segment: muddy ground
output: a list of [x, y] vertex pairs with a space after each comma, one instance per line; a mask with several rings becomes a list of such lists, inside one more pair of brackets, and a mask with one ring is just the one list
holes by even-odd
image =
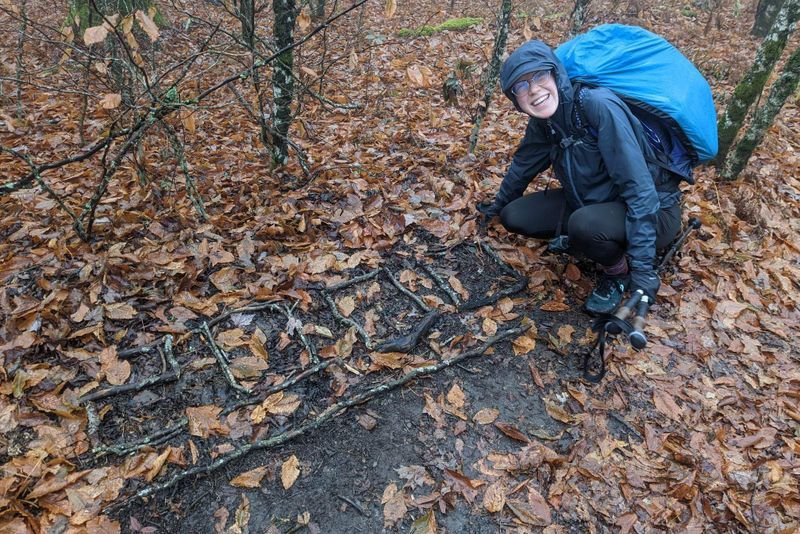
[[[487, 480], [480, 471], [489, 454], [520, 453], [528, 444], [523, 439], [542, 444], [568, 458], [581, 434], [579, 429], [552, 418], [545, 408], [545, 399], [578, 405], [567, 393], [567, 384], [583, 391], [578, 339], [592, 323], [589, 317], [575, 312], [545, 312], [538, 309], [545, 297], [526, 290], [514, 296], [513, 319], [500, 325], [498, 333], [532, 319], [538, 340], [535, 350], [523, 355], [515, 355], [510, 339], [498, 343], [487, 353], [420, 379], [357, 406], [317, 429], [277, 448], [253, 452], [206, 476], [193, 477], [143, 503], [135, 502], [114, 514], [130, 533], [152, 526], [160, 532], [215, 532], [247, 526], [250, 532], [374, 532], [407, 532], [415, 520], [433, 508], [440, 532], [492, 532], [524, 526], [507, 508], [491, 515], [482, 504], [485, 485], [472, 488], [458, 484], [459, 474], [469, 481]], [[184, 407], [204, 403], [230, 404], [236, 398], [218, 374], [205, 368], [158, 392], [152, 405], [132, 404], [138, 422], [149, 420], [147, 431], [173, 423]], [[434, 264], [440, 273], [456, 272], [470, 295], [488, 295], [507, 286], [510, 271], [473, 247], [461, 246], [438, 256]], [[279, 419], [268, 429], [235, 439], [212, 438], [201, 444], [201, 462], [210, 462], [214, 448], [232, 441], [234, 446], [296, 427], [310, 414], [318, 413], [332, 402], [330, 395], [335, 379], [325, 374], [311, 377], [290, 389], [304, 400], [301, 408], [289, 418]], [[379, 311], [378, 340], [403, 333], [423, 313], [378, 276], [381, 290], [373, 300], [362, 301]], [[475, 312], [459, 312], [451, 309], [434, 327], [430, 338], [442, 341], [477, 330]], [[386, 488], [393, 483], [405, 493], [408, 512], [393, 526], [386, 519], [383, 500]], [[464, 392], [465, 403], [459, 414], [431, 414], [425, 400], [442, 400], [455, 385]], [[516, 480], [534, 485], [539, 494], [546, 496], [555, 470], [542, 465], [533, 472], [520, 472]], [[319, 298], [300, 319], [344, 331]], [[614, 438], [621, 440], [642, 439], [620, 412], [606, 422]], [[234, 488], [229, 482], [239, 474], [260, 466], [269, 466], [258, 488]], [[384, 370], [354, 382], [345, 396], [400, 376], [401, 370]], [[294, 454], [300, 462], [300, 478], [286, 491], [281, 484], [280, 465]], [[551, 522], [573, 532], [586, 531], [585, 521], [553, 511]], [[411, 265], [403, 253], [390, 258], [385, 266], [396, 273]], [[558, 344], [558, 328], [572, 324], [576, 332], [573, 343]], [[410, 284], [419, 293], [448, 298], [435, 284]], [[494, 422], [481, 424], [472, 418], [484, 408], [500, 411]], [[177, 358], [185, 365], [204, 355], [197, 346]], [[412, 352], [412, 357], [437, 359], [424, 342]], [[514, 440], [499, 430], [497, 423], [509, 425], [525, 435]], [[253, 324], [270, 332], [270, 314], [259, 314]], [[337, 292], [356, 294], [377, 281], [373, 279]], [[351, 362], [367, 357], [361, 341], [355, 347]], [[596, 400], [614, 392], [606, 383], [593, 393]], [[238, 522], [236, 511], [245, 501], [250, 517]], [[178, 447], [188, 438], [183, 433], [169, 442]], [[128, 495], [146, 485], [138, 482], [125, 490]], [[363, 322], [363, 308], [351, 317]], [[290, 345], [283, 353], [288, 354], [299, 346]], [[131, 412], [116, 410], [125, 419]], [[274, 361], [277, 368], [291, 363]], [[580, 302], [571, 302], [567, 302], [576, 310]]]

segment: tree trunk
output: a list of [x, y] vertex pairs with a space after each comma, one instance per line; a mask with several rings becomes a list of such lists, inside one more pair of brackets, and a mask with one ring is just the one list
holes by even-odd
[[242, 38], [252, 52], [255, 46], [255, 0], [240, 0], [237, 16], [240, 21], [242, 28]]
[[[68, 24], [74, 25], [77, 29], [76, 35], [83, 36], [84, 31], [89, 27], [100, 24], [102, 20], [97, 10], [104, 15], [108, 15], [119, 14], [123, 17], [135, 12], [137, 10], [142, 10], [146, 12], [154, 5], [154, 0], [93, 0], [71, 0], [69, 6], [69, 12], [67, 20]], [[158, 19], [155, 23], [159, 24]]]
[[311, 5], [312, 17], [313, 21], [318, 23], [323, 21], [325, 18], [325, 14], [326, 4], [325, 0], [310, 0]]
[[[292, 117], [291, 105], [293, 100], [294, 81], [292, 76], [293, 68], [293, 51], [289, 50], [280, 55], [275, 61], [272, 79], [273, 91], [273, 121], [271, 133], [271, 157], [273, 166], [284, 165], [288, 160], [288, 135]], [[280, 50], [292, 44], [293, 40], [293, 32], [297, 16], [297, 12], [295, 0], [274, 0], [273, 4], [274, 20], [274, 36], [276, 49]]]
[[588, 8], [591, 0], [575, 0], [575, 4], [572, 13], [571, 37], [580, 33], [585, 25]]
[[738, 132], [741, 128], [749, 109], [761, 93], [767, 80], [784, 49], [789, 35], [793, 32], [800, 10], [800, 0], [785, 0], [784, 4], [777, 15], [774, 23], [767, 36], [758, 48], [754, 62], [750, 69], [736, 87], [723, 115], [720, 119], [718, 124], [719, 148], [716, 161], [718, 168], [721, 168]]
[[502, 13], [500, 18], [498, 31], [496, 37], [493, 51], [485, 83], [485, 90], [483, 104], [478, 111], [474, 126], [470, 136], [470, 142], [468, 151], [471, 155], [476, 147], [480, 129], [483, 121], [488, 111], [492, 96], [496, 86], [502, 64], [502, 57], [505, 53], [510, 20], [513, 5], [511, 0], [503, 0], [502, 5]]
[[759, 108], [754, 115], [751, 125], [733, 150], [726, 159], [722, 174], [723, 179], [730, 181], [735, 179], [745, 167], [753, 151], [762, 141], [768, 129], [773, 123], [775, 118], [783, 106], [787, 98], [796, 91], [800, 77], [800, 47], [789, 58], [781, 74], [772, 87], [769, 95], [764, 105]]
[[766, 36], [785, 0], [759, 0], [756, 11], [755, 20], [751, 33], [754, 36], [762, 38]]

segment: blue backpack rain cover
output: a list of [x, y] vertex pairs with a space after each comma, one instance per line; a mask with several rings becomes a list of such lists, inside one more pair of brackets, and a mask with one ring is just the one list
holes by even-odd
[[618, 24], [604, 24], [561, 45], [555, 51], [573, 81], [592, 86], [604, 87], [613, 91], [625, 101], [642, 121], [648, 134], [654, 118], [668, 128], [656, 128], [671, 137], [676, 136], [680, 143], [669, 142], [662, 147], [674, 168], [691, 170], [692, 165], [715, 158], [718, 146], [716, 115], [711, 89], [703, 76], [686, 57], [666, 40], [642, 28]]

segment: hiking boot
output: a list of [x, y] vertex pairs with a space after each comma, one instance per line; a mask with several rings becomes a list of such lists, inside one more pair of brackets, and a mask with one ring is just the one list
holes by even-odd
[[599, 315], [612, 314], [622, 302], [623, 296], [628, 284], [629, 279], [628, 275], [620, 276], [610, 276], [604, 275], [587, 299], [584, 306], [586, 311], [593, 315]]

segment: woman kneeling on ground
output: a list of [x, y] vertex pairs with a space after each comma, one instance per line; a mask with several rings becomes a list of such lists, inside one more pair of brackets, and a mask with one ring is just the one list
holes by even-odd
[[[493, 202], [479, 205], [478, 209], [489, 218], [499, 215], [503, 226], [511, 232], [568, 245], [568, 252], [578, 253], [598, 263], [603, 276], [586, 301], [584, 309], [593, 314], [612, 313], [619, 305], [626, 289], [643, 291], [653, 302], [661, 282], [654, 267], [656, 249], [666, 246], [679, 232], [681, 224], [679, 177], [646, 160], [653, 160], [654, 154], [641, 123], [622, 100], [609, 90], [601, 88], [580, 88], [577, 94], [562, 64], [549, 47], [540, 41], [530, 41], [521, 46], [504, 63], [501, 73], [501, 88], [518, 110], [530, 116], [525, 133]], [[551, 166], [562, 187], [523, 195], [533, 178]], [[577, 128], [582, 129], [585, 135], [569, 137]]]

